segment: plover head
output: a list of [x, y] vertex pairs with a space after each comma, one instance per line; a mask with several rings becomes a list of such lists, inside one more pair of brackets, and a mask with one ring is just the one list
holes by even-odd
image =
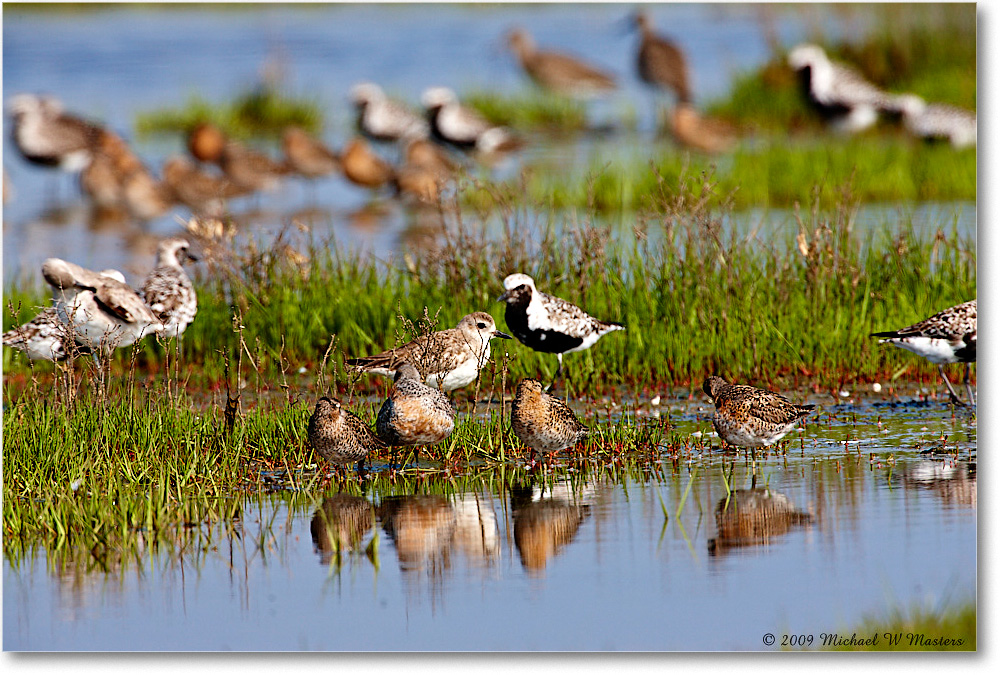
[[498, 299], [498, 301], [509, 302], [514, 302], [524, 294], [528, 294], [529, 298], [531, 294], [536, 290], [533, 279], [528, 275], [521, 273], [515, 273], [506, 277], [503, 282], [505, 291]]
[[440, 108], [457, 102], [457, 96], [451, 89], [444, 87], [432, 87], [424, 91], [421, 96], [421, 101], [425, 108], [430, 109]]
[[927, 106], [925, 101], [920, 97], [914, 94], [904, 94], [897, 97], [895, 101], [896, 106], [901, 113], [905, 116], [918, 116], [923, 113]]
[[167, 266], [181, 266], [185, 259], [197, 261], [198, 257], [189, 252], [190, 244], [188, 240], [182, 237], [171, 237], [161, 241], [158, 245], [156, 267]]
[[813, 67], [819, 64], [828, 63], [828, 59], [823, 49], [816, 45], [810, 44], [801, 44], [792, 49], [788, 56], [788, 64], [795, 70], [800, 70], [806, 67]]
[[503, 339], [511, 339], [511, 336], [496, 329], [495, 320], [488, 313], [482, 312], [475, 312], [464, 317], [459, 323], [457, 327], [467, 333], [480, 336], [485, 341], [495, 337]]
[[364, 106], [374, 101], [384, 99], [385, 97], [383, 90], [376, 84], [369, 82], [363, 82], [353, 85], [348, 96], [355, 105]]

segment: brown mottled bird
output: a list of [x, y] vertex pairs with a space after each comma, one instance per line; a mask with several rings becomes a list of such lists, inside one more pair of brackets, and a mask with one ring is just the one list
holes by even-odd
[[322, 564], [327, 564], [342, 551], [356, 551], [373, 525], [373, 509], [371, 503], [363, 497], [343, 493], [339, 493], [323, 499], [322, 503], [315, 513], [310, 523], [310, 531], [313, 543], [318, 553]]
[[369, 453], [385, 447], [384, 443], [377, 437], [362, 420], [349, 411], [343, 409], [339, 401], [328, 397], [320, 397], [308, 424], [308, 437], [310, 445], [314, 451], [330, 464], [345, 465], [358, 462], [359, 468]]
[[691, 99], [688, 69], [683, 52], [672, 42], [656, 34], [653, 29], [652, 21], [644, 11], [637, 11], [633, 19], [641, 35], [641, 39], [637, 56], [637, 68], [641, 80], [654, 88], [667, 88], [673, 91], [677, 97], [679, 103], [689, 103]]
[[395, 383], [387, 399], [380, 408], [376, 422], [376, 429], [380, 439], [390, 446], [429, 445], [437, 443], [448, 437], [454, 429], [455, 409], [444, 393], [424, 384], [417, 369], [407, 361], [396, 367]]
[[283, 132], [283, 149], [287, 165], [295, 172], [307, 178], [316, 178], [336, 172], [340, 169], [340, 160], [336, 153], [318, 139], [312, 136], [299, 127], [289, 126]]
[[530, 34], [521, 29], [513, 29], [507, 35], [507, 44], [517, 57], [521, 66], [536, 85], [557, 94], [583, 99], [605, 95], [616, 89], [617, 85], [613, 76], [576, 58], [558, 52], [539, 50]]
[[189, 160], [180, 156], [173, 156], [164, 163], [162, 170], [164, 183], [171, 189], [177, 200], [192, 210], [195, 214], [217, 216], [225, 214], [226, 200], [248, 193], [247, 189], [237, 185], [227, 178], [220, 176], [214, 176], [200, 170]]
[[577, 419], [572, 411], [563, 401], [544, 392], [542, 384], [537, 380], [528, 378], [521, 381], [518, 385], [511, 410], [511, 424], [515, 434], [521, 441], [532, 449], [532, 457], [536, 453], [551, 454], [573, 446], [588, 437], [590, 429]]
[[795, 405], [779, 394], [747, 385], [729, 384], [719, 376], [710, 376], [703, 382], [703, 390], [713, 400], [716, 410], [713, 420], [713, 424], [721, 439], [731, 445], [742, 447], [758, 447], [772, 445], [793, 429], [797, 420], [808, 414], [814, 409], [814, 405]]
[[736, 134], [735, 129], [719, 120], [702, 117], [693, 106], [687, 103], [678, 103], [672, 111], [670, 118], [670, 129], [675, 139], [681, 144], [706, 153], [717, 153], [724, 152], [732, 148], [736, 140]]
[[271, 190], [277, 187], [281, 179], [289, 173], [291, 169], [285, 162], [276, 161], [265, 155], [227, 138], [223, 132], [210, 123], [202, 123], [193, 128], [188, 136], [188, 148], [192, 155], [201, 161], [218, 164], [229, 180], [248, 191]]
[[189, 252], [190, 243], [182, 237], [170, 237], [160, 242], [157, 249], [156, 265], [143, 284], [142, 293], [145, 302], [163, 325], [160, 334], [168, 338], [179, 338], [194, 319], [197, 312], [197, 297], [191, 281], [181, 264], [186, 260], [198, 261], [197, 257]]
[[393, 180], [395, 176], [395, 172], [392, 166], [372, 151], [370, 147], [363, 139], [355, 138], [347, 144], [342, 153], [341, 158], [343, 172], [350, 182], [363, 187], [376, 188], [383, 186]]

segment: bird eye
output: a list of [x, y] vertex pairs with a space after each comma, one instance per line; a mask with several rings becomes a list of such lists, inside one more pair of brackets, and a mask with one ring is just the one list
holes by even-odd
[[486, 328], [486, 324], [482, 322], [478, 322], [480, 323], [477, 323], [477, 328], [480, 329], [484, 329]]

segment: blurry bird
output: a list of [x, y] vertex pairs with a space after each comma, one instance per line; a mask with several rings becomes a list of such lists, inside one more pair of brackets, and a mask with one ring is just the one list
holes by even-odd
[[103, 128], [65, 112], [62, 103], [53, 97], [30, 94], [18, 94], [12, 98], [9, 107], [13, 122], [12, 137], [18, 150], [27, 161], [42, 166], [55, 167], [68, 172], [80, 172], [91, 160], [93, 147], [98, 141]]
[[516, 436], [532, 450], [532, 463], [536, 453], [551, 454], [573, 446], [587, 438], [589, 434], [589, 428], [578, 420], [572, 411], [563, 401], [544, 392], [542, 384], [537, 380], [528, 378], [521, 381], [518, 385], [511, 410], [511, 426]]
[[201, 123], [192, 129], [188, 136], [188, 148], [192, 155], [201, 161], [217, 164], [229, 180], [247, 191], [273, 190], [290, 171], [290, 167], [284, 162], [276, 161], [235, 141], [228, 139], [222, 131], [210, 123]]
[[372, 151], [370, 147], [363, 139], [355, 138], [349, 142], [342, 152], [341, 161], [343, 172], [350, 182], [363, 187], [372, 188], [378, 188], [392, 181], [395, 176], [395, 171], [391, 165]]
[[[640, 79], [655, 91], [665, 89], [672, 91], [676, 97], [678, 105], [691, 103], [692, 97], [690, 88], [688, 68], [684, 54], [674, 43], [658, 35], [654, 31], [652, 22], [647, 13], [643, 11], [637, 11], [631, 19], [638, 29], [641, 37], [637, 57], [637, 68]], [[659, 114], [654, 97], [654, 120], [659, 120]]]
[[944, 370], [944, 365], [951, 363], [966, 363], [964, 381], [971, 405], [975, 400], [970, 381], [970, 364], [976, 361], [977, 321], [977, 299], [945, 309], [928, 318], [899, 330], [871, 333], [872, 336], [884, 338], [879, 343], [889, 343], [912, 352], [939, 366], [939, 371], [949, 391], [952, 402], [962, 404]]
[[247, 189], [237, 185], [227, 178], [213, 175], [201, 171], [189, 160], [181, 156], [169, 157], [162, 167], [163, 181], [170, 189], [177, 200], [188, 207], [195, 215], [220, 216], [226, 212], [226, 200], [248, 193]]
[[432, 173], [440, 180], [446, 180], [452, 177], [459, 168], [458, 164], [443, 147], [425, 139], [415, 139], [406, 143], [404, 151], [405, 165], [426, 170]]
[[376, 430], [379, 438], [389, 446], [430, 445], [445, 440], [454, 430], [455, 409], [442, 391], [425, 385], [418, 370], [407, 361], [396, 366], [395, 382], [388, 397], [379, 410], [376, 421]]
[[491, 125], [476, 112], [460, 104], [454, 92], [444, 87], [434, 87], [423, 91], [422, 102], [426, 109], [434, 137], [464, 150], [475, 150], [486, 155], [514, 150], [524, 144], [508, 128]]
[[314, 452], [330, 464], [343, 465], [358, 463], [358, 470], [362, 471], [364, 459], [371, 453], [386, 446], [359, 417], [343, 408], [338, 400], [327, 397], [320, 397], [309, 421], [307, 434], [310, 446]]
[[44, 309], [29, 322], [11, 329], [3, 334], [3, 344], [23, 352], [31, 360], [47, 360], [55, 362], [66, 359], [71, 351], [66, 347], [73, 344], [73, 337], [67, 326], [59, 320], [58, 310], [54, 307], [49, 307]]
[[606, 95], [618, 88], [613, 76], [578, 59], [558, 52], [538, 50], [532, 37], [523, 29], [514, 29], [507, 33], [507, 44], [516, 56], [522, 68], [537, 86], [557, 94], [583, 99]]
[[353, 86], [350, 92], [350, 97], [357, 111], [357, 127], [360, 133], [373, 140], [394, 142], [401, 140], [426, 138], [430, 131], [427, 121], [403, 105], [387, 97], [378, 85], [364, 81]]
[[894, 109], [894, 97], [867, 81], [856, 71], [842, 64], [831, 62], [822, 48], [811, 44], [801, 44], [792, 49], [788, 57], [788, 64], [801, 74], [804, 89], [809, 100], [822, 116], [831, 122], [836, 131], [852, 133], [868, 128], [876, 122], [880, 111], [890, 111]]
[[201, 162], [216, 163], [221, 156], [226, 142], [226, 137], [218, 127], [208, 122], [203, 122], [197, 124], [188, 131], [187, 138], [187, 147], [191, 155]]
[[746, 385], [727, 383], [722, 377], [710, 376], [703, 382], [703, 390], [712, 399], [716, 410], [713, 420], [714, 427], [722, 440], [730, 445], [741, 447], [757, 447], [773, 445], [793, 429], [797, 420], [809, 414], [816, 406], [793, 404], [784, 397], [776, 393]]
[[299, 127], [289, 126], [283, 131], [283, 149], [286, 163], [291, 170], [307, 178], [318, 178], [340, 170], [340, 159], [335, 153], [318, 139], [312, 136]]
[[956, 148], [975, 146], [977, 142], [977, 118], [975, 113], [952, 105], [932, 103], [928, 105], [921, 97], [911, 94], [897, 96], [895, 105], [902, 115], [904, 126], [912, 135], [929, 140], [946, 139]]
[[197, 298], [191, 281], [182, 266], [184, 260], [196, 261], [197, 257], [189, 252], [190, 243], [182, 237], [170, 237], [160, 242], [157, 249], [156, 265], [143, 284], [142, 291], [145, 302], [163, 326], [159, 333], [168, 338], [179, 338], [194, 319], [197, 312]]
[[670, 120], [671, 131], [674, 137], [680, 144], [708, 153], [719, 153], [727, 151], [734, 146], [736, 139], [735, 130], [729, 125], [718, 120], [701, 117], [691, 104], [685, 103], [678, 103], [673, 109]]

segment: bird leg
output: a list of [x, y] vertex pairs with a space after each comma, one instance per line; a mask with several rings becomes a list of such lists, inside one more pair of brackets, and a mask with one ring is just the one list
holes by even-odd
[[971, 363], [967, 362], [965, 368], [965, 372], [964, 383], [966, 387], [969, 398], [969, 404], [974, 406], [976, 401], [974, 393], [970, 383], [970, 375]]
[[965, 405], [957, 395], [944, 370], [944, 364], [939, 364], [939, 371], [950, 393], [951, 402], [956, 405]]
[[562, 374], [562, 354], [558, 352], [557, 356], [558, 362], [558, 367], [552, 381], [545, 390], [547, 392], [551, 391], [559, 380]]

